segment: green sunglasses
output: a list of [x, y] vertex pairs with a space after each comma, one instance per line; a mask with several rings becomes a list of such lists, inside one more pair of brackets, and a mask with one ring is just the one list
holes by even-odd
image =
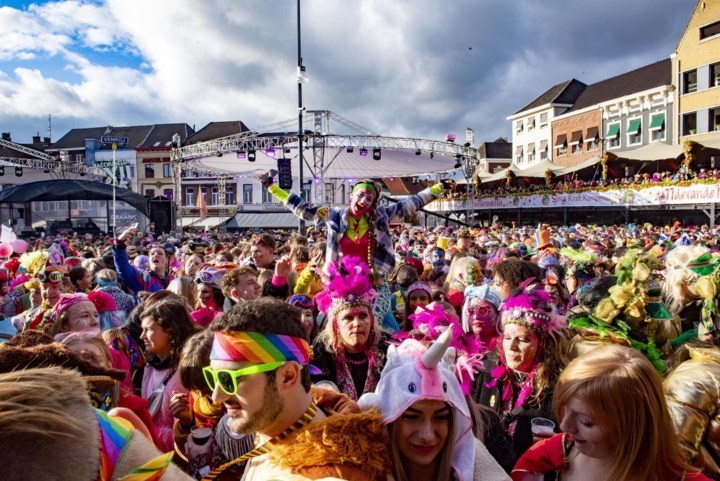
[[218, 383], [223, 391], [228, 395], [232, 395], [236, 394], [238, 386], [238, 378], [249, 375], [273, 370], [283, 365], [286, 361], [268, 363], [254, 365], [236, 370], [221, 369], [215, 370], [208, 366], [203, 368], [203, 374], [206, 382], [213, 393]]

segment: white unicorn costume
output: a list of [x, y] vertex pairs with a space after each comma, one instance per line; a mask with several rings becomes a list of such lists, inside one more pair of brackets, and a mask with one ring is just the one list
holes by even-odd
[[429, 400], [445, 401], [453, 409], [454, 425], [452, 436], [448, 441], [454, 443], [452, 466], [459, 481], [503, 481], [511, 479], [491, 456], [483, 444], [473, 436], [470, 411], [455, 373], [455, 348], [449, 347], [452, 337], [452, 325], [429, 348], [414, 339], [407, 339], [398, 346], [389, 346], [387, 359], [375, 392], [365, 394], [359, 399], [358, 403], [362, 409], [380, 408], [386, 424], [396, 421], [408, 408], [418, 401]]

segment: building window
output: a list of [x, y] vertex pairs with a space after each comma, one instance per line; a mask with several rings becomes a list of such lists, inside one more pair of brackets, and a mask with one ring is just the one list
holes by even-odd
[[312, 181], [308, 180], [309, 181], [304, 182], [302, 188], [302, 196], [303, 200], [308, 201], [309, 201], [311, 193], [312, 185]]
[[629, 120], [627, 132], [628, 138], [628, 145], [633, 145], [638, 144], [642, 142], [642, 119], [638, 118]]
[[548, 159], [548, 153], [549, 155], [548, 148], [548, 141], [546, 140], [542, 140], [540, 146], [540, 160], [544, 160]]
[[577, 131], [573, 131], [571, 135], [570, 143], [571, 149], [571, 153], [574, 154], [581, 153], [583, 144], [582, 131], [581, 130]]
[[688, 135], [692, 135], [696, 134], [697, 130], [697, 112], [692, 113], [684, 114], [682, 118], [682, 135], [686, 136]]
[[154, 178], [154, 164], [145, 164], [145, 178]]
[[528, 118], [528, 123], [527, 128], [528, 132], [534, 130], [535, 126], [535, 116]]
[[333, 203], [334, 201], [334, 184], [330, 183], [325, 183], [324, 186], [324, 202], [327, 203]]
[[134, 178], [135, 176], [135, 166], [131, 165], [129, 167], [129, 176], [130, 178]]
[[665, 113], [658, 113], [651, 115], [651, 123], [648, 129], [650, 133], [651, 141], [664, 140], [665, 138]]
[[172, 200], [173, 196], [173, 189], [164, 189], [163, 192], [163, 197]]
[[234, 187], [230, 186], [226, 186], [225, 200], [225, 204], [229, 206], [235, 205], [234, 191]]
[[720, 63], [716, 63], [709, 66], [709, 87], [715, 87], [720, 86]]
[[528, 144], [527, 149], [528, 149], [527, 158], [528, 162], [534, 162], [535, 160], [535, 145], [533, 142], [532, 144]]
[[524, 125], [522, 120], [520, 120], [516, 122], [516, 134], [521, 134], [524, 130]]
[[155, 197], [155, 189], [146, 189], [146, 193], [144, 194], [148, 197], [153, 198]]
[[697, 70], [691, 70], [682, 74], [682, 89], [683, 87], [682, 93], [686, 94], [698, 91], [697, 90]]
[[343, 184], [341, 184], [339, 188], [340, 202], [341, 204], [345, 204], [349, 203], [349, 199], [346, 196], [346, 186], [343, 182]]
[[216, 187], [212, 187], [211, 192], [211, 205], [219, 205], [219, 195], [218, 188]]
[[516, 164], [519, 164], [523, 162], [523, 154], [524, 156], [523, 147], [519, 145], [516, 149], [515, 156], [515, 160]]
[[544, 128], [548, 126], [548, 113], [543, 113], [541, 114], [540, 115], [540, 127], [538, 128]]
[[253, 185], [251, 184], [243, 184], [243, 203], [246, 204], [252, 204], [253, 200]]
[[262, 203], [272, 203], [273, 201], [273, 197], [265, 186], [263, 186], [262, 189]]
[[84, 154], [76, 154], [75, 159], [76, 163], [80, 164], [84, 163], [85, 158]]
[[719, 21], [700, 28], [700, 41], [720, 34], [720, 21]]
[[608, 142], [608, 148], [616, 148], [620, 146], [620, 123], [614, 123], [609, 125], [607, 133], [606, 138]]
[[720, 108], [709, 109], [709, 122], [708, 120], [709, 131], [720, 131]]
[[567, 149], [568, 145], [567, 140], [567, 135], [563, 134], [564, 135], [558, 135], [555, 142], [555, 146], [557, 153], [558, 156], [567, 154]]
[[195, 202], [195, 192], [193, 187], [190, 187], [186, 189], [186, 194], [185, 205], [188, 206], [194, 206]]
[[172, 167], [170, 163], [164, 163], [163, 165], [162, 163], [163, 171], [163, 177], [172, 177]]

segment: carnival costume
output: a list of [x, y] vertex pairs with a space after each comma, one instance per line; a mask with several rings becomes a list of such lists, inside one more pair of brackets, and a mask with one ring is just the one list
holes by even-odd
[[405, 411], [418, 401], [433, 400], [445, 402], [451, 407], [453, 414], [453, 431], [445, 443], [452, 444], [452, 467], [455, 478], [460, 481], [501, 480], [509, 479], [507, 475], [488, 452], [484, 445], [473, 436], [471, 415], [462, 390], [455, 373], [455, 349], [450, 347], [454, 328], [452, 325], [428, 348], [422, 343], [413, 339], [406, 340], [399, 346], [390, 346], [388, 353], [388, 360], [375, 392], [363, 395], [359, 402], [362, 409], [380, 408], [385, 424], [392, 423], [399, 419]]
[[328, 273], [325, 277], [325, 289], [314, 298], [320, 311], [326, 315], [330, 325], [324, 328], [332, 330], [332, 347], [318, 341], [314, 345], [314, 364], [322, 373], [313, 377], [313, 381], [330, 380], [336, 384], [340, 390], [355, 401], [364, 393], [373, 391], [379, 378], [384, 359], [385, 342], [377, 337], [377, 329], [371, 324], [369, 336], [361, 353], [346, 353], [340, 342], [339, 319], [341, 312], [354, 306], [365, 306], [372, 312], [372, 306], [377, 294], [372, 285], [371, 274], [368, 266], [357, 257], [344, 256], [339, 263], [331, 263], [328, 267]]

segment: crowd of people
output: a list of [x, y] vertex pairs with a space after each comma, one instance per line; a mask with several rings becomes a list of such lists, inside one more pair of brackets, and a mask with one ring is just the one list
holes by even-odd
[[3, 480], [149, 480], [164, 479], [247, 480], [505, 480], [664, 481], [720, 479], [720, 349], [718, 229], [705, 226], [659, 225], [575, 226], [409, 227], [393, 229], [389, 225], [443, 194], [441, 183], [397, 204], [380, 206], [381, 186], [370, 179], [355, 183], [348, 208], [323, 208], [284, 191], [265, 178], [269, 191], [314, 226], [302, 233], [282, 230], [240, 233], [152, 234], [129, 228], [115, 238], [66, 232], [39, 239], [0, 244], [0, 309], [0, 446]]

